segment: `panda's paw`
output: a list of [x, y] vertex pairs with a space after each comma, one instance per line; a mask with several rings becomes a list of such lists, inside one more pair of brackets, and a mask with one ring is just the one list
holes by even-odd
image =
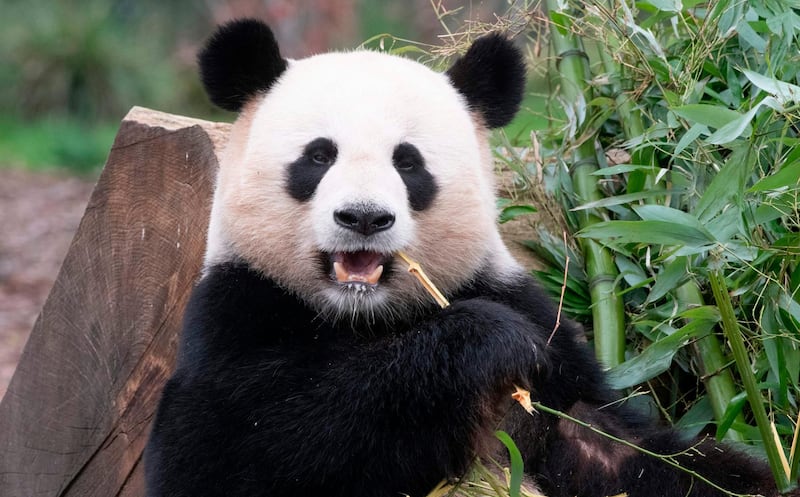
[[547, 375], [550, 369], [550, 363], [546, 349], [546, 340], [538, 326], [530, 321], [517, 311], [501, 303], [482, 298], [474, 298], [455, 302], [441, 314], [449, 335], [448, 340], [454, 347], [463, 346], [466, 364], [475, 369], [476, 375], [483, 378], [490, 378], [504, 389], [519, 387], [530, 391], [543, 378]]

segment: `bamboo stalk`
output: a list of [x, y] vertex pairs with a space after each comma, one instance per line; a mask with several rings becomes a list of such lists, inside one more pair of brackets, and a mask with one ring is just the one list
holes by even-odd
[[[579, 242], [583, 251], [592, 302], [595, 354], [604, 367], [611, 367], [624, 361], [625, 343], [625, 319], [622, 299], [618, 295], [616, 283], [618, 272], [610, 251], [592, 239], [582, 238]], [[564, 102], [578, 106], [588, 101], [591, 91], [587, 81], [586, 55], [579, 39], [567, 31], [563, 32], [555, 26], [551, 26], [550, 33], [551, 42], [558, 59], [558, 70], [560, 77], [560, 91]], [[594, 140], [586, 140], [573, 151], [572, 174], [574, 189], [579, 203], [585, 203], [602, 198], [596, 179], [591, 173], [599, 169]], [[579, 227], [583, 229], [602, 220], [598, 214], [585, 210], [579, 212]], [[559, 12], [558, 0], [546, 0], [546, 9], [550, 12]]]
[[[645, 132], [644, 122], [640, 108], [635, 103], [627, 92], [631, 89], [623, 87], [624, 74], [619, 65], [615, 63], [606, 50], [600, 49], [598, 55], [604, 69], [610, 78], [610, 83], [614, 96], [618, 116], [623, 128], [623, 132], [626, 138], [630, 139], [642, 136]], [[636, 170], [629, 173], [626, 184], [627, 193], [636, 193], [654, 185], [653, 170], [649, 171]], [[641, 145], [631, 152], [630, 164], [645, 165], [655, 168], [655, 152], [652, 146]], [[613, 10], [613, 0], [606, 3], [610, 14]]]
[[714, 297], [722, 318], [722, 327], [731, 348], [739, 375], [744, 385], [748, 400], [761, 436], [770, 467], [776, 482], [779, 491], [783, 493], [792, 487], [784, 470], [782, 457], [779, 452], [783, 450], [775, 441], [771, 427], [771, 423], [764, 407], [764, 400], [757, 385], [757, 381], [751, 367], [750, 360], [735, 315], [731, 300], [724, 278], [719, 269], [709, 268], [709, 279]]
[[[716, 421], [722, 421], [730, 400], [737, 394], [730, 370], [726, 366], [728, 361], [724, 354], [720, 343], [715, 335], [709, 335], [696, 341], [693, 345], [693, 350], [697, 359], [706, 389]], [[676, 290], [677, 299], [681, 302], [689, 305], [700, 306], [704, 305], [703, 297], [695, 282], [690, 280]], [[728, 430], [725, 437], [730, 440], [743, 442], [744, 438], [739, 431]], [[735, 420], [745, 424], [744, 416], [740, 413]]]

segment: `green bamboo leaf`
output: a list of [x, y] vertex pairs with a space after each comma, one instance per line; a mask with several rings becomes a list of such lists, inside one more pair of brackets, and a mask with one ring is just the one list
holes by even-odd
[[510, 497], [520, 497], [523, 472], [523, 460], [520, 451], [510, 436], [505, 431], [498, 430], [494, 434], [506, 447], [509, 452], [509, 456], [511, 465], [510, 472], [511, 470], [509, 489], [509, 493]]
[[721, 318], [718, 307], [711, 305], [701, 305], [703, 306], [692, 307], [678, 314], [678, 317], [685, 319], [697, 319], [715, 323], [719, 322]]
[[717, 129], [722, 127], [742, 117], [743, 116], [739, 113], [720, 105], [698, 104], [690, 104], [671, 109], [676, 114], [690, 122], [700, 124]]
[[789, 83], [778, 80], [772, 77], [766, 76], [750, 70], [742, 69], [742, 73], [748, 78], [752, 84], [773, 96], [777, 101], [783, 105], [790, 103], [800, 103], [800, 87]]
[[702, 397], [696, 402], [692, 406], [674, 425], [677, 428], [688, 437], [697, 437], [702, 431], [714, 418], [714, 413], [711, 402], [707, 395]]
[[757, 53], [764, 53], [767, 48], [767, 43], [750, 25], [748, 21], [741, 19], [736, 26], [736, 30], [741, 40], [745, 42], [743, 45], [752, 47]]
[[600, 108], [601, 111], [605, 111], [614, 106], [615, 102], [613, 98], [602, 96], [596, 97], [590, 100], [587, 105], [596, 107]]
[[718, 145], [728, 144], [743, 134], [750, 134], [752, 130], [750, 123], [761, 106], [759, 103], [749, 111], [736, 119], [721, 127], [706, 139], [707, 143]]
[[683, 135], [676, 146], [673, 154], [677, 156], [699, 137], [701, 135], [709, 135], [710, 131], [706, 125], [700, 123], [696, 123], [689, 128]]
[[567, 36], [570, 27], [572, 23], [570, 17], [561, 12], [550, 10], [549, 15], [550, 19], [559, 32], [563, 36]]
[[761, 204], [756, 209], [753, 218], [753, 222], [758, 225], [762, 225], [774, 220], [779, 219], [784, 216], [784, 211], [771, 204]]
[[667, 370], [671, 364], [674, 356], [678, 350], [700, 336], [707, 334], [710, 328], [709, 322], [702, 320], [696, 320], [689, 323], [672, 334], [653, 343], [640, 354], [612, 368], [608, 372], [607, 377], [612, 388], [621, 389], [632, 387], [651, 379]]
[[799, 322], [800, 322], [800, 303], [793, 299], [791, 295], [785, 292], [781, 292], [779, 299], [779, 302], [782, 310], [786, 312]]
[[620, 20], [624, 25], [636, 35], [646, 42], [646, 46], [663, 62], [667, 65], [667, 61], [664, 49], [659, 41], [651, 30], [642, 28], [636, 21], [632, 13], [626, 4], [622, 3], [620, 5], [624, 11], [624, 14]]
[[628, 258], [620, 255], [616, 255], [615, 260], [620, 274], [631, 287], [635, 287], [640, 285], [650, 278], [648, 276], [644, 271], [640, 265], [633, 262]]
[[734, 149], [725, 164], [706, 189], [695, 209], [695, 213], [700, 222], [706, 223], [720, 212], [735, 197], [743, 191], [745, 179], [749, 171], [747, 160], [749, 150], [744, 147]]
[[776, 173], [766, 177], [757, 182], [749, 191], [756, 191], [775, 190], [787, 187], [797, 187], [800, 182], [800, 160], [791, 164], [785, 165]]
[[738, 205], [734, 205], [714, 217], [707, 222], [705, 226], [707, 230], [711, 233], [717, 242], [724, 244], [729, 242], [736, 234], [746, 232], [743, 227], [742, 214], [741, 210]]
[[572, 209], [572, 211], [578, 211], [603, 207], [625, 204], [653, 197], [664, 196], [676, 193], [683, 193], [683, 190], [667, 190], [657, 189], [655, 190], [648, 190], [634, 193], [619, 195], [611, 197], [606, 197], [596, 201], [588, 202]]
[[797, 388], [798, 384], [798, 376], [800, 372], [800, 348], [796, 347], [792, 341], [784, 350], [786, 369], [788, 373], [788, 378], [794, 387]]
[[680, 12], [683, 8], [681, 0], [646, 0], [643, 4], [648, 4], [654, 7], [659, 11], [672, 12]]
[[576, 236], [584, 238], [590, 238], [605, 242], [630, 243], [640, 243], [660, 245], [681, 245], [696, 248], [704, 248], [713, 243], [713, 239], [705, 232], [692, 227], [676, 223], [663, 221], [608, 221], [594, 224], [578, 232]]
[[679, 287], [683, 281], [688, 277], [687, 270], [687, 257], [681, 257], [673, 260], [663, 267], [656, 277], [655, 282], [644, 304], [656, 302], [672, 290]]
[[747, 400], [746, 394], [745, 392], [741, 392], [729, 401], [723, 416], [719, 421], [715, 436], [719, 441], [730, 428], [741, 412]]
[[521, 216], [532, 214], [537, 212], [536, 208], [530, 205], [511, 205], [502, 209], [499, 218], [499, 223], [502, 224], [515, 219]]
[[774, 373], [778, 383], [772, 393], [773, 402], [777, 405], [785, 408], [789, 394], [788, 389], [790, 381], [787, 374], [784, 350], [788, 348], [789, 344], [784, 341], [780, 336], [774, 334], [767, 339], [761, 340], [768, 361], [770, 366], [770, 370]]
[[714, 237], [696, 217], [680, 210], [665, 206], [652, 204], [646, 205], [635, 205], [631, 207], [644, 221], [664, 221], [694, 228], [705, 235], [709, 240], [714, 240]]
[[719, 33], [724, 36], [728, 36], [726, 34], [736, 22], [743, 17], [742, 14], [743, 9], [739, 5], [739, 1], [732, 5], [729, 0], [723, 0], [714, 3], [716, 4], [713, 9], [709, 14], [709, 19], [717, 19], [718, 24], [717, 27]]
[[731, 103], [733, 107], [738, 108], [744, 98], [742, 85], [736, 71], [735, 65], [728, 63], [726, 69], [726, 77], [725, 79], [729, 88], [731, 97]]
[[651, 165], [633, 164], [619, 164], [613, 166], [605, 167], [592, 172], [591, 175], [596, 176], [608, 176], [630, 172], [637, 171], [644, 171], [648, 172], [661, 170], [661, 168], [657, 168]]

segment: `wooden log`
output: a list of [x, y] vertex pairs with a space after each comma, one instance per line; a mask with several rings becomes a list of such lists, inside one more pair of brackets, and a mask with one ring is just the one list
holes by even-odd
[[218, 152], [226, 140], [229, 126], [134, 108], [125, 118], [53, 288], [36, 323], [0, 408], [0, 496], [140, 497], [144, 494], [141, 455], [160, 391], [172, 369], [183, 310], [201, 265]]

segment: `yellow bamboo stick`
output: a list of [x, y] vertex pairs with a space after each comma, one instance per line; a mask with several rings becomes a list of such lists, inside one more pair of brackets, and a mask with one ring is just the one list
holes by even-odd
[[446, 308], [450, 305], [448, 300], [446, 298], [431, 281], [421, 268], [419, 263], [410, 258], [403, 251], [398, 251], [397, 254], [408, 266], [408, 272], [414, 275], [442, 308]]

